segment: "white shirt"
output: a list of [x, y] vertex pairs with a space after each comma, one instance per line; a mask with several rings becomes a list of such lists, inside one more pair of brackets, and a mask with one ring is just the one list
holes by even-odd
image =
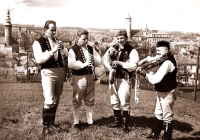
[[157, 73], [153, 74], [148, 73], [147, 72], [146, 77], [151, 84], [154, 84], [159, 83], [168, 72], [172, 72], [175, 68], [174, 64], [170, 61], [168, 60], [167, 60], [164, 62], [163, 63], [156, 72]]
[[[76, 55], [72, 49], [69, 50], [68, 63], [68, 67], [71, 69], [78, 70], [82, 68], [84, 68], [83, 64], [80, 60], [76, 60]], [[101, 58], [99, 54], [97, 53], [95, 49], [93, 49], [93, 50], [94, 66], [97, 67], [101, 65]], [[89, 53], [88, 51], [85, 47], [81, 47], [86, 60], [86, 62], [89, 58], [88, 55], [89, 57]]]

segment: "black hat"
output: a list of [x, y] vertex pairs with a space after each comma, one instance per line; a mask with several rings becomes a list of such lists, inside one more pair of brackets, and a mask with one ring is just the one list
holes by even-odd
[[159, 41], [156, 46], [157, 47], [167, 47], [170, 51], [170, 43], [167, 41]]
[[127, 34], [126, 30], [121, 30], [117, 32], [115, 36], [117, 37], [118, 36], [123, 36], [123, 35], [127, 36]]

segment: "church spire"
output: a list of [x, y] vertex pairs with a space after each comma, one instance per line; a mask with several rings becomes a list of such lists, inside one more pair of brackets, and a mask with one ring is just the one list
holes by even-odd
[[8, 8], [7, 13], [7, 14], [5, 26], [12, 26], [11, 21], [10, 14], [10, 10]]
[[12, 44], [11, 37], [12, 39], [12, 26], [11, 21], [9, 8], [7, 12], [6, 22], [4, 26], [5, 26], [5, 45], [7, 46], [11, 46]]

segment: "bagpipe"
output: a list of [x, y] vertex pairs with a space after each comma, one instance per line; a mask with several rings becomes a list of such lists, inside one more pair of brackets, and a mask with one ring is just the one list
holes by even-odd
[[119, 60], [119, 59], [121, 52], [119, 50], [119, 45], [114, 45], [112, 46], [111, 46], [113, 50], [110, 50], [108, 51], [110, 59], [111, 59], [111, 65], [112, 69], [109, 70], [109, 74], [108, 78], [109, 88], [108, 92], [111, 96], [111, 88], [113, 87], [114, 92], [116, 95], [116, 97], [118, 97], [116, 85], [116, 70], [117, 66], [112, 63], [114, 60]]
[[135, 72], [135, 77], [136, 75], [135, 80], [135, 102], [138, 103], [139, 103], [139, 99], [140, 83], [140, 76], [141, 74], [144, 78], [146, 75], [146, 71], [147, 71], [162, 64], [165, 61], [171, 56], [171, 53], [170, 52], [168, 53], [167, 54], [162, 56], [163, 57], [155, 57], [151, 59], [153, 60], [149, 61], [148, 62], [147, 57], [139, 61], [138, 64], [137, 68]]
[[[127, 52], [123, 52], [123, 49], [121, 49], [119, 44], [117, 44], [110, 46], [112, 48], [109, 50], [108, 51], [111, 62], [111, 67], [112, 67], [109, 71], [108, 81], [109, 85], [109, 92], [111, 95], [111, 88], [113, 87], [114, 92], [116, 95], [116, 97], [118, 97], [117, 93], [116, 82], [116, 75], [117, 65], [112, 62], [115, 61], [119, 61], [119, 60], [121, 57], [121, 55], [123, 59], [122, 61], [126, 62], [129, 58], [128, 54]], [[129, 79], [129, 74], [122, 69], [125, 73], [125, 76], [128, 81]]]

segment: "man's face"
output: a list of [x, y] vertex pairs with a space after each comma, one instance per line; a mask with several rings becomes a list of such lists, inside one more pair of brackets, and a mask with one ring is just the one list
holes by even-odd
[[164, 46], [162, 47], [157, 47], [156, 50], [157, 51], [157, 55], [161, 57], [168, 53], [168, 48]]
[[84, 34], [82, 34], [78, 39], [78, 43], [81, 45], [87, 44], [88, 40], [88, 35]]
[[46, 30], [45, 33], [46, 36], [52, 38], [56, 33], [56, 26], [53, 24], [49, 24], [49, 29]]
[[116, 37], [117, 43], [118, 43], [123, 46], [125, 45], [127, 41], [127, 36], [126, 38], [123, 34], [122, 36], [118, 36]]

